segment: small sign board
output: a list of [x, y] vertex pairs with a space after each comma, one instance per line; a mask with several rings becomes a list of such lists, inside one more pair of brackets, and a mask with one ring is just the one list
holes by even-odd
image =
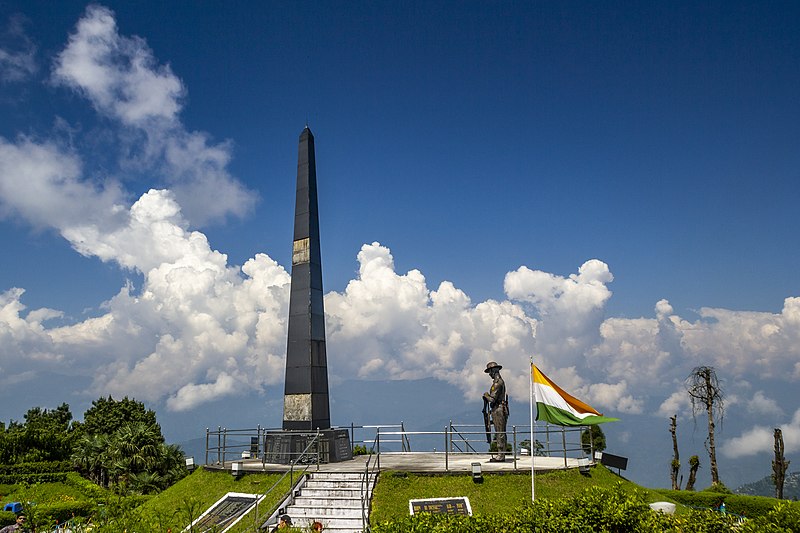
[[417, 499], [409, 500], [409, 510], [411, 515], [425, 512], [447, 514], [458, 514], [471, 516], [472, 512], [470, 503], [468, 497], [450, 497], [446, 498], [439, 498]]
[[254, 507], [256, 503], [263, 499], [263, 495], [230, 492], [225, 495], [188, 526], [183, 530], [203, 533], [213, 531], [226, 531], [237, 522]]
[[621, 469], [622, 470], [626, 470], [627, 466], [628, 458], [611, 454], [606, 452], [602, 452], [600, 459], [601, 464], [613, 468]]

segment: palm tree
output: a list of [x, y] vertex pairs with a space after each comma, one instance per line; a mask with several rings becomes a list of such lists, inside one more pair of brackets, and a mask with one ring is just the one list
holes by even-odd
[[163, 488], [164, 482], [163, 476], [159, 475], [158, 473], [145, 471], [130, 475], [128, 479], [128, 490], [141, 494], [148, 494], [157, 492]]
[[108, 475], [109, 453], [111, 439], [106, 435], [101, 434], [99, 435], [85, 435], [81, 437], [77, 443], [74, 451], [72, 457], [73, 464], [82, 472], [88, 475], [89, 479], [101, 486], [107, 486], [108, 482]]

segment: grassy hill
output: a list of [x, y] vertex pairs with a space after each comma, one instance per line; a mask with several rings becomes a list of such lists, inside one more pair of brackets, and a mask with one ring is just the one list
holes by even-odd
[[[531, 501], [531, 478], [529, 473], [484, 474], [484, 483], [474, 483], [469, 473], [433, 476], [398, 472], [383, 472], [374, 492], [371, 519], [378, 522], [409, 515], [408, 501], [412, 499], [461, 496], [469, 497], [474, 514], [491, 514], [501, 512], [505, 509], [525, 505]], [[587, 475], [580, 474], [576, 469], [535, 474], [536, 499], [571, 497], [590, 487], [613, 488], [620, 483], [624, 489], [631, 491], [636, 489], [645, 492], [648, 502], [673, 501], [656, 492], [641, 487], [613, 473], [603, 466], [597, 466]], [[497, 498], [497, 494], [502, 494], [502, 499]]]
[[[97, 531], [114, 533], [133, 530], [157, 532], [178, 531], [227, 492], [270, 493], [259, 509], [260, 520], [280, 501], [289, 489], [289, 480], [277, 474], [248, 474], [236, 480], [229, 473], [199, 469], [157, 496], [121, 498], [70, 473], [70, 483], [55, 483], [1, 486], [2, 501], [36, 501], [35, 512], [44, 517], [48, 509], [69, 503], [83, 505], [92, 517]], [[382, 473], [374, 492], [371, 521], [375, 525], [407, 520], [409, 499], [467, 496], [476, 517], [513, 516], [531, 507], [531, 479], [529, 473], [485, 474], [483, 483], [474, 483], [469, 473], [455, 473], [444, 475], [426, 475], [389, 471]], [[641, 487], [615, 474], [602, 466], [597, 466], [586, 476], [575, 470], [536, 473], [536, 501], [564, 501], [572, 499], [591, 502], [598, 494], [586, 496], [586, 490], [594, 487], [609, 494], [618, 493], [636, 494], [646, 510], [646, 503], [657, 501], [679, 502], [678, 512], [688, 517], [694, 512], [691, 507], [710, 507], [725, 499], [731, 512], [738, 514], [737, 507], [746, 506], [748, 518], [764, 515], [778, 502], [774, 499], [720, 493], [652, 490]], [[800, 531], [800, 520], [791, 517], [800, 516], [800, 504], [788, 502], [790, 531]], [[253, 531], [256, 523], [252, 514], [237, 526], [236, 532]]]

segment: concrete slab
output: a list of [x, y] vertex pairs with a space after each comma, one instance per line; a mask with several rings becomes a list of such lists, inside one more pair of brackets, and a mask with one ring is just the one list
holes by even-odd
[[[319, 472], [363, 472], [370, 458], [370, 470], [375, 466], [382, 471], [393, 470], [423, 473], [471, 472], [473, 462], [479, 462], [483, 473], [501, 472], [530, 471], [532, 458], [535, 471], [544, 471], [579, 467], [578, 458], [520, 456], [515, 459], [509, 456], [504, 463], [490, 462], [491, 454], [452, 454], [425, 452], [414, 453], [390, 452], [380, 454], [380, 456], [356, 456], [352, 460], [319, 465]], [[242, 468], [247, 472], [287, 472], [290, 467], [286, 465], [263, 463], [259, 460], [243, 459]], [[230, 470], [230, 463], [206, 465], [206, 468]], [[296, 465], [293, 470], [298, 471], [305, 469], [305, 465]], [[317, 472], [317, 465], [309, 465], [308, 470]], [[379, 460], [379, 467], [375, 465]]]

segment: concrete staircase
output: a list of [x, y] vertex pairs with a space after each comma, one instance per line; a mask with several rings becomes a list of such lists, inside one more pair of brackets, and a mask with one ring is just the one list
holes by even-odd
[[368, 518], [370, 500], [375, 482], [375, 473], [363, 484], [366, 474], [362, 472], [315, 472], [310, 474], [307, 480], [286, 510], [296, 527], [306, 527], [314, 521], [319, 521], [323, 524], [325, 532], [349, 533], [361, 533], [365, 527], [362, 518], [362, 490], [366, 487], [366, 513]]

